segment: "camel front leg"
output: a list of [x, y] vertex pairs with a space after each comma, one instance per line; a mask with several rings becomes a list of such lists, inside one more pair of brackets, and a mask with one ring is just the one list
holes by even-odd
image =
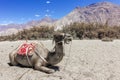
[[15, 60], [16, 56], [16, 54], [17, 53], [13, 52], [9, 54], [9, 57], [11, 65], [15, 66], [18, 65], [17, 61]]
[[36, 63], [35, 65], [35, 69], [41, 71], [42, 71], [49, 74], [55, 72], [55, 70], [47, 68], [47, 67], [41, 65], [40, 61], [39, 63]]
[[10, 53], [9, 52], [9, 57], [11, 65], [15, 66], [19, 64], [18, 63], [15, 58], [16, 58], [18, 48], [19, 48], [19, 46], [16, 48]]

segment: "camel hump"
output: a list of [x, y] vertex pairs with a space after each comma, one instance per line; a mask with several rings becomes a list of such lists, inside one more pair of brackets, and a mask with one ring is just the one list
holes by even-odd
[[35, 43], [22, 43], [24, 44], [20, 45], [19, 50], [18, 48], [17, 54], [20, 55], [24, 56], [29, 55], [27, 56], [33, 55], [33, 52], [35, 48]]

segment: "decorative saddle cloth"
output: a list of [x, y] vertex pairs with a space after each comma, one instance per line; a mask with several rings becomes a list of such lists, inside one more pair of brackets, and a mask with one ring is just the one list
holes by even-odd
[[23, 43], [19, 48], [17, 54], [24, 56], [26, 55], [30, 56], [28, 55], [32, 55], [32, 51], [33, 52], [35, 48], [35, 44], [33, 43]]

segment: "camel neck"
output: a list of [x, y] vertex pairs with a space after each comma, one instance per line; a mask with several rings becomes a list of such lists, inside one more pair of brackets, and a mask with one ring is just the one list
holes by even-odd
[[55, 47], [55, 51], [56, 55], [63, 55], [64, 53], [64, 46], [62, 42], [58, 44], [57, 43]]
[[48, 59], [47, 61], [51, 64], [54, 65], [58, 63], [63, 59], [64, 53], [64, 47], [63, 43], [58, 43], [60, 44], [56, 44], [55, 47], [55, 51], [49, 54]]

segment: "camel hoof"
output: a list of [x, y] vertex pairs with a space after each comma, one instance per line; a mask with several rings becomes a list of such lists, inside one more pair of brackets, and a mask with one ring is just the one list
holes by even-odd
[[56, 71], [54, 70], [50, 70], [46, 73], [51, 74], [49, 73], [54, 73]]

